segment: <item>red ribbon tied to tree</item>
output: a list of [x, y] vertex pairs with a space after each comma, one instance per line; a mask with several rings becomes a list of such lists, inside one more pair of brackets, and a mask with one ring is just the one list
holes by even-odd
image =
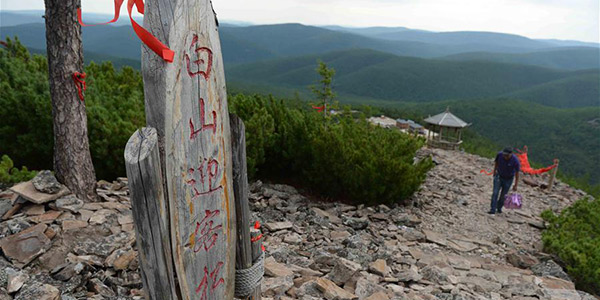
[[317, 110], [319, 112], [323, 112], [324, 108], [325, 110], [325, 105], [321, 106], [312, 106], [312, 108]]
[[85, 80], [86, 76], [86, 74], [84, 73], [77, 72], [73, 73], [72, 77], [78, 90], [78, 94], [80, 101], [84, 102], [84, 97], [83, 92], [87, 89]]
[[[144, 4], [143, 0], [128, 0], [127, 7], [132, 26], [135, 32], [141, 41], [164, 60], [169, 63], [173, 62], [174, 52], [154, 36], [135, 21], [132, 16], [132, 10], [134, 5], [136, 6], [139, 13], [144, 15]], [[82, 20], [82, 15], [81, 8], [77, 8], [78, 21], [83, 26], [91, 26], [104, 25], [116, 22], [119, 18], [120, 10], [124, 0], [114, 0], [115, 11], [113, 19], [107, 22], [98, 24], [84, 24]]]

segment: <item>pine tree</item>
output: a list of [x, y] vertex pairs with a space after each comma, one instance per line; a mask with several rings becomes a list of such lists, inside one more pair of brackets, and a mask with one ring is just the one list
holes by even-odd
[[73, 77], [76, 72], [83, 72], [83, 53], [81, 31], [81, 27], [77, 20], [77, 9], [80, 5], [80, 0], [45, 0], [45, 8], [47, 50], [50, 90], [52, 107], [54, 138], [54, 169], [57, 179], [71, 190], [78, 197], [85, 201], [95, 201], [97, 197], [95, 189], [96, 184], [95, 171], [93, 167], [89, 147], [86, 109], [85, 102], [80, 97], [82, 86], [78, 86]]
[[318, 66], [316, 70], [321, 78], [319, 82], [321, 84], [311, 87], [314, 94], [316, 95], [318, 103], [322, 104], [323, 110], [325, 115], [327, 115], [327, 111], [331, 104], [335, 100], [336, 94], [334, 93], [332, 88], [333, 78], [335, 74], [335, 70], [332, 68], [328, 68], [326, 64], [322, 61], [318, 61]]

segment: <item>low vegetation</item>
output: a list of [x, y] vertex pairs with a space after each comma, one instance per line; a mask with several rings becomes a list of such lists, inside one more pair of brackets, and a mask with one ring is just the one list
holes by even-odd
[[[53, 134], [52, 113], [47, 73], [48, 69], [46, 58], [39, 55], [30, 55], [26, 48], [21, 45], [18, 39], [12, 40], [8, 39], [6, 48], [0, 48], [0, 139], [1, 151], [11, 157], [19, 165], [25, 165], [34, 169], [52, 169]], [[86, 67], [88, 89], [85, 94], [88, 119], [90, 146], [92, 157], [98, 177], [108, 179], [125, 174], [123, 158], [123, 149], [129, 137], [136, 129], [145, 125], [143, 94], [143, 83], [140, 73], [129, 67], [124, 67], [118, 72], [111, 63], [106, 62], [101, 65], [92, 63]]]
[[364, 118], [356, 120], [348, 113], [337, 116], [329, 117], [305, 109], [290, 107], [281, 100], [256, 95], [250, 96], [240, 94], [230, 99], [231, 110], [242, 118], [246, 123], [248, 166], [250, 175], [261, 177], [276, 177], [302, 183], [322, 195], [350, 200], [356, 203], [370, 204], [399, 202], [409, 197], [420, 186], [432, 164], [429, 159], [414, 163], [415, 152], [423, 145], [424, 141], [396, 131], [392, 131], [370, 125]]
[[38, 173], [35, 171], [30, 171], [25, 167], [20, 168], [22, 169], [15, 168], [12, 160], [6, 155], [2, 155], [0, 161], [0, 185], [5, 184], [11, 184], [29, 180], [34, 177]]
[[600, 296], [600, 200], [583, 199], [578, 201], [570, 207], [562, 211], [558, 216], [550, 211], [545, 211], [542, 216], [550, 225], [548, 229], [543, 233], [543, 241], [545, 250], [558, 256], [562, 262], [566, 265], [566, 269], [569, 274], [576, 282], [579, 288]]

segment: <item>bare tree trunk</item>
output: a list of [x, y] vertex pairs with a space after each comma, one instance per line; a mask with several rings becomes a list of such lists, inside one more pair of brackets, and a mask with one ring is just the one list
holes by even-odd
[[72, 77], [75, 72], [83, 72], [83, 55], [81, 31], [81, 27], [77, 20], [77, 9], [80, 5], [80, 0], [45, 0], [46, 11], [45, 15], [46, 26], [47, 51], [49, 70], [49, 79], [52, 104], [54, 139], [54, 168], [57, 179], [68, 187], [76, 196], [85, 201], [96, 201], [97, 197], [95, 190], [96, 181], [90, 153], [87, 132], [87, 119], [85, 107], [85, 103], [79, 99], [77, 86]]

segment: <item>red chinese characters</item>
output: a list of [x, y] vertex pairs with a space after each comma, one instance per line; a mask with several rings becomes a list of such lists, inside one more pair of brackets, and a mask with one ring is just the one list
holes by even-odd
[[[218, 276], [224, 263], [222, 262], [218, 262], [217, 265], [212, 272], [209, 273], [208, 267], [204, 267], [204, 276], [200, 283], [195, 290], [197, 294], [201, 292], [201, 300], [207, 299], [208, 290], [210, 285], [210, 291], [212, 292], [220, 285], [224, 283], [224, 279]], [[212, 282], [209, 286], [209, 278]]]
[[[208, 159], [203, 159], [202, 163], [197, 169], [191, 168], [187, 171], [191, 179], [187, 180], [186, 184], [192, 187], [193, 191], [192, 197], [195, 199], [201, 196], [211, 194], [221, 189], [222, 189], [219, 178], [219, 164], [217, 160], [212, 158]], [[200, 176], [194, 176], [197, 172]], [[198, 181], [194, 178], [199, 178], [200, 181]]]
[[[211, 72], [213, 59], [213, 55], [212, 50], [206, 47], [198, 47], [198, 35], [193, 35], [192, 43], [189, 49], [190, 53], [195, 53], [197, 60], [192, 61], [190, 57], [186, 52], [185, 57], [187, 66], [187, 70], [190, 77], [195, 77], [201, 75], [205, 80], [209, 79]], [[202, 65], [206, 65], [206, 69], [202, 70]], [[206, 56], [206, 62], [202, 57]], [[192, 66], [195, 65], [195, 68]]]
[[[227, 237], [227, 232], [223, 231], [224, 220], [220, 210], [215, 208], [221, 208], [221, 194], [216, 192], [223, 190], [222, 181], [224, 177], [218, 158], [223, 156], [219, 155], [222, 137], [217, 134], [218, 123], [217, 112], [209, 108], [220, 107], [217, 103], [207, 102], [200, 96], [198, 102], [199, 114], [195, 115], [196, 104], [192, 102], [193, 110], [192, 116], [189, 120], [189, 143], [199, 138], [200, 153], [200, 161], [198, 166], [194, 163], [188, 166], [185, 182], [195, 204], [200, 208], [197, 215], [191, 217], [189, 237], [190, 249], [193, 253], [193, 258], [203, 265], [203, 274], [196, 274], [203, 277], [197, 284], [195, 291], [198, 297], [203, 300], [211, 298], [217, 288], [224, 284], [225, 280], [221, 275], [222, 268], [227, 267], [219, 255], [219, 248], [223, 246], [222, 242], [223, 236]], [[213, 54], [211, 49], [200, 44], [198, 35], [194, 34], [191, 44], [184, 54], [187, 73], [191, 79], [198, 78], [200, 91], [204, 90], [203, 79], [209, 81], [212, 72], [213, 62]], [[191, 212], [195, 211], [191, 208]]]
[[194, 235], [196, 239], [194, 246], [194, 252], [197, 253], [203, 249], [207, 252], [214, 246], [219, 236], [219, 231], [222, 231], [222, 224], [214, 226], [214, 221], [215, 217], [219, 216], [220, 212], [219, 210], [209, 211], [211, 210], [205, 210], [205, 217], [201, 221], [196, 223], [196, 227]]
[[194, 140], [202, 131], [209, 130], [214, 134], [216, 133], [216, 128], [217, 116], [216, 111], [213, 110], [211, 113], [213, 118], [211, 123], [206, 123], [206, 108], [204, 99], [200, 98], [199, 102], [200, 110], [200, 125], [197, 129], [191, 117], [189, 121], [190, 133], [190, 140]]

